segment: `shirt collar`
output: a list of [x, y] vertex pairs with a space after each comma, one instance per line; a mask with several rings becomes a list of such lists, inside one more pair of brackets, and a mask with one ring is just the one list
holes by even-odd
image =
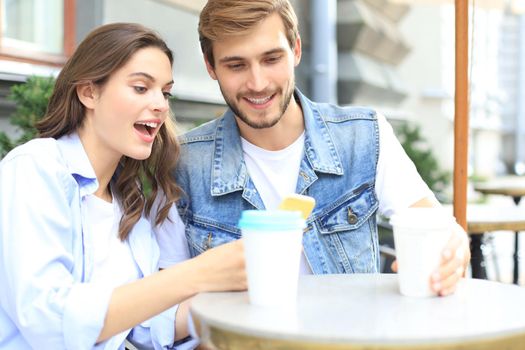
[[76, 132], [60, 137], [57, 141], [58, 146], [70, 172], [77, 182], [79, 184], [81, 196], [94, 193], [98, 187], [98, 182], [94, 170], [77, 133]]

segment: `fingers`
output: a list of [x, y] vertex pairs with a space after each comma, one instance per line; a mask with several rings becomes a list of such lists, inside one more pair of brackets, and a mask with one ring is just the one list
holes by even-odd
[[453, 234], [447, 243], [445, 247], [442, 252], [442, 264], [452, 260], [452, 259], [456, 258], [454, 252], [456, 252], [461, 245], [462, 241], [461, 237], [457, 234]]
[[232, 242], [221, 245], [208, 250], [196, 258], [205, 259], [203, 264], [205, 268], [209, 283], [206, 291], [247, 290], [247, 278], [245, 266], [244, 247], [242, 240], [237, 240]]
[[456, 258], [448, 261], [448, 262], [440, 266], [438, 270], [432, 275], [431, 280], [431, 288], [440, 295], [444, 296], [452, 293], [455, 291], [457, 284], [463, 275], [464, 271], [463, 264], [463, 258], [456, 256]]
[[397, 260], [394, 260], [391, 265], [391, 269], [392, 271], [397, 273], [398, 271], [398, 265]]
[[441, 263], [438, 269], [431, 275], [431, 288], [441, 296], [449, 295], [455, 292], [458, 283], [464, 275], [470, 259], [470, 252], [468, 244], [468, 238], [462, 228], [458, 224], [458, 228], [455, 228], [453, 235], [443, 250]]
[[459, 267], [455, 272], [450, 275], [444, 280], [442, 281], [441, 288], [439, 291], [437, 291], [440, 296], [446, 296], [454, 293], [457, 288], [458, 283], [463, 275], [464, 271], [463, 267]]
[[245, 263], [244, 250], [244, 245], [242, 239], [237, 240], [227, 244], [232, 248], [230, 252], [227, 252], [228, 256], [226, 258], [232, 259], [232, 266], [231, 271], [224, 271], [227, 273], [232, 273], [232, 279], [234, 283], [233, 290], [247, 290], [247, 276]]

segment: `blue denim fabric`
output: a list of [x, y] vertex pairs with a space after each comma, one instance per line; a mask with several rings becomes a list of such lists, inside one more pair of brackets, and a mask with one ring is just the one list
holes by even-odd
[[[379, 135], [376, 112], [367, 108], [345, 107], [315, 103], [309, 100], [296, 90], [295, 95], [302, 108], [305, 121], [305, 139], [304, 154], [299, 171], [296, 192], [314, 197], [316, 201], [316, 207], [307, 221], [303, 242], [305, 254], [314, 274], [340, 273], [370, 273], [379, 271], [379, 260], [376, 215], [378, 203], [374, 188], [379, 150]], [[181, 137], [182, 149], [180, 163], [174, 175], [185, 193], [177, 207], [186, 226], [186, 234], [192, 257], [213, 247], [241, 237], [237, 225], [241, 212], [248, 209], [264, 209], [264, 204], [248, 173], [243, 157], [239, 132], [233, 113], [229, 109], [222, 117], [194, 129]]]

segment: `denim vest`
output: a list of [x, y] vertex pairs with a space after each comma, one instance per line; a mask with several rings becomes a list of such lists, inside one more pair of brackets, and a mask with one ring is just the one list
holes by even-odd
[[[311, 102], [296, 89], [295, 95], [302, 108], [305, 122], [305, 137], [304, 154], [299, 171], [296, 192], [314, 197], [317, 204], [308, 220], [303, 239], [304, 252], [314, 274], [341, 273], [369, 273], [379, 271], [379, 260], [376, 215], [378, 201], [374, 189], [379, 148], [379, 134], [375, 111], [363, 108], [337, 106]], [[181, 136], [181, 158], [174, 176], [185, 193], [177, 206], [186, 227], [186, 235], [192, 257], [212, 247], [240, 238], [241, 234], [237, 226], [241, 211], [249, 209], [264, 209], [264, 205], [248, 173], [243, 157], [239, 132], [233, 112], [229, 110], [220, 118], [207, 123]]]

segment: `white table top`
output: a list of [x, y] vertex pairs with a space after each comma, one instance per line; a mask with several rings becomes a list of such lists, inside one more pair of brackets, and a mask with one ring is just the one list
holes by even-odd
[[[525, 208], [516, 206], [510, 203], [507, 205], [475, 204], [467, 204], [467, 230], [469, 234], [479, 234], [494, 231], [521, 231], [525, 230]], [[448, 209], [452, 213], [453, 209], [451, 205], [445, 205], [444, 207]]]
[[475, 190], [487, 194], [495, 194], [506, 195], [514, 197], [520, 197], [525, 195], [525, 176], [507, 176], [503, 177], [500, 177], [489, 180], [490, 181], [475, 183], [474, 186]]
[[[374, 345], [374, 349], [401, 348], [413, 345], [426, 345], [425, 349], [466, 348], [480, 348], [480, 344], [486, 343], [490, 345], [504, 344], [507, 349], [522, 348], [525, 343], [525, 288], [483, 280], [466, 279], [461, 281], [458, 291], [453, 296], [428, 298], [410, 298], [399, 295], [396, 275], [392, 274], [357, 275], [344, 275], [301, 276], [297, 309], [266, 308], [249, 305], [247, 292], [229, 293], [206, 293], [195, 296], [190, 309], [204, 339], [213, 337], [229, 349], [242, 349], [243, 345], [239, 337], [248, 336], [252, 347], [257, 339], [261, 341], [260, 348], [272, 348], [272, 340], [291, 345], [282, 349], [306, 348], [306, 344], [321, 344], [318, 348], [354, 349]], [[231, 337], [238, 346], [231, 346], [227, 343]], [[522, 344], [518, 348], [512, 344]]]

